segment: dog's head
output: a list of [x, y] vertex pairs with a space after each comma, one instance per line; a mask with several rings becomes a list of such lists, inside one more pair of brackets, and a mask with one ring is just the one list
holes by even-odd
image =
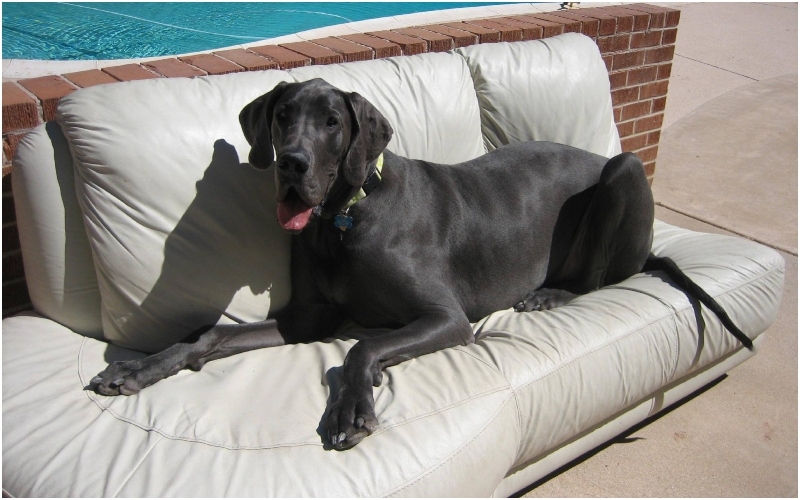
[[277, 185], [278, 221], [286, 231], [298, 233], [308, 224], [315, 212], [327, 218], [339, 212], [365, 182], [371, 163], [375, 161], [391, 139], [393, 131], [385, 117], [370, 103], [357, 93], [346, 93], [319, 79], [296, 83], [280, 83], [272, 90], [247, 105], [240, 114], [239, 119], [245, 136], [251, 146], [249, 161], [256, 169], [266, 169], [274, 164]]

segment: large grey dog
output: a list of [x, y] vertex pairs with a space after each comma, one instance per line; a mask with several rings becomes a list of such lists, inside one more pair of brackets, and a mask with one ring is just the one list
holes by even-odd
[[346, 317], [367, 328], [390, 328], [394, 330], [361, 340], [352, 347], [344, 360], [342, 386], [332, 405], [327, 423], [330, 443], [337, 450], [352, 447], [378, 427], [372, 388], [381, 384], [383, 368], [437, 350], [475, 341], [470, 324], [491, 312], [513, 306], [520, 312], [560, 307], [576, 297], [650, 269], [666, 271], [678, 285], [712, 309], [737, 338], [751, 349], [752, 342], [732, 324], [725, 312], [668, 259], [650, 256], [655, 205], [640, 159], [630, 152], [607, 158], [559, 144], [536, 142], [512, 144], [459, 165], [441, 165], [400, 157], [385, 149], [394, 132], [384, 116], [360, 94], [344, 92], [319, 79], [300, 83], [282, 83], [244, 108], [239, 116], [250, 149], [249, 161], [257, 169], [275, 168], [279, 224], [294, 235], [292, 241], [292, 295], [289, 305], [262, 323], [206, 327], [165, 351], [140, 360], [114, 363], [92, 380], [90, 387], [105, 395], [132, 394], [186, 367], [198, 370], [208, 361], [259, 348], [319, 340], [332, 335]]

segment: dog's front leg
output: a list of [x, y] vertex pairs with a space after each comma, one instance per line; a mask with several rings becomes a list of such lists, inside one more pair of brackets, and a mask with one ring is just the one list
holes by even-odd
[[137, 360], [114, 362], [90, 381], [89, 388], [103, 395], [132, 395], [160, 380], [168, 377], [187, 367], [198, 371], [208, 361], [256, 349], [286, 344], [285, 338], [279, 333], [275, 319], [270, 319], [259, 323], [224, 325], [217, 325], [204, 332], [196, 332], [185, 339], [156, 354]]
[[340, 450], [352, 447], [377, 429], [378, 423], [374, 408], [373, 386], [379, 386], [382, 380], [381, 368], [446, 348], [473, 343], [474, 336], [468, 320], [462, 311], [454, 309], [441, 309], [428, 313], [406, 326], [390, 333], [360, 341], [350, 349], [344, 361], [342, 386], [332, 406], [328, 419], [328, 436], [333, 447]]

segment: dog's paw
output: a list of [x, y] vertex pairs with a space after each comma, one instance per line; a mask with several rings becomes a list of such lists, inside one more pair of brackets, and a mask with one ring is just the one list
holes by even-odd
[[374, 411], [374, 403], [371, 386], [361, 391], [351, 391], [344, 386], [340, 391], [331, 409], [328, 419], [328, 435], [330, 443], [334, 449], [341, 450], [353, 447], [378, 428], [378, 421]]
[[514, 305], [514, 310], [517, 312], [543, 311], [552, 309], [567, 304], [578, 295], [559, 289], [549, 289], [543, 288], [531, 292], [521, 301]]
[[88, 388], [100, 394], [108, 396], [125, 395], [133, 395], [138, 393], [142, 389], [152, 384], [154, 382], [149, 382], [140, 360], [134, 360], [132, 361], [115, 361], [91, 380], [89, 384]]

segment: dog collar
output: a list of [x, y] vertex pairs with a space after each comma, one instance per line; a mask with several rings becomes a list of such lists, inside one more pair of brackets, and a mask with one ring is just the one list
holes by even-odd
[[382, 179], [382, 173], [383, 161], [384, 157], [382, 152], [377, 159], [375, 168], [370, 175], [369, 174], [361, 188], [356, 194], [345, 206], [346, 209], [349, 208], [359, 201], [363, 199], [373, 191], [380, 183]]
[[356, 194], [345, 206], [342, 212], [334, 217], [334, 226], [344, 231], [353, 227], [353, 218], [347, 214], [350, 208], [358, 202], [367, 196], [381, 183], [382, 177], [382, 171], [384, 156], [382, 152], [376, 160], [376, 167], [367, 177], [363, 185]]

